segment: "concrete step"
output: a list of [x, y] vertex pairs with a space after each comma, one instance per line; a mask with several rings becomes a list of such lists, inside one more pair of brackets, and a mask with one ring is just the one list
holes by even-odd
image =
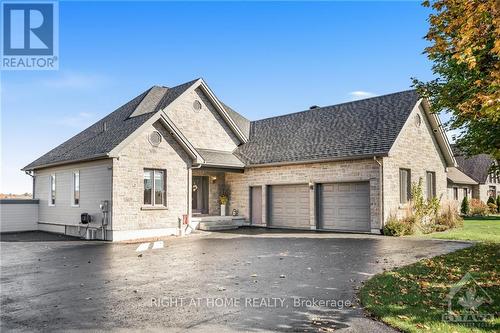
[[228, 225], [218, 225], [214, 224], [200, 223], [199, 228], [200, 230], [209, 231], [214, 231], [227, 230], [238, 229], [238, 226], [236, 225], [230, 224], [232, 225], [226, 224]]
[[200, 225], [204, 224], [207, 225], [238, 225], [232, 220], [212, 220], [210, 221], [200, 221]]

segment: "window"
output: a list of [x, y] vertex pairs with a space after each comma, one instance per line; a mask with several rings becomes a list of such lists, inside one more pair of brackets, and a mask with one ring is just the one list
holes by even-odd
[[80, 175], [79, 171], [74, 171], [72, 175], [72, 205], [75, 206], [79, 206], [80, 200]]
[[49, 206], [54, 206], [56, 202], [56, 178], [55, 174], [51, 174], [49, 177], [49, 196], [48, 200]]
[[463, 188], [463, 194], [464, 198], [467, 197], [468, 197], [468, 189], [467, 188]]
[[411, 177], [410, 170], [408, 169], [400, 169], [399, 175], [400, 187], [400, 203], [403, 204], [407, 203], [410, 199], [411, 187]]
[[151, 206], [159, 205], [166, 206], [166, 183], [165, 170], [161, 170], [145, 169], [143, 179], [144, 177], [144, 205], [153, 205]]
[[453, 198], [454, 200], [458, 200], [458, 189], [457, 187], [453, 187]]
[[435, 172], [428, 172], [430, 171], [426, 172], [427, 195], [427, 197], [428, 201], [436, 196], [436, 179]]
[[496, 198], [496, 186], [489, 186], [489, 190], [488, 193], [489, 197], [490, 197]]

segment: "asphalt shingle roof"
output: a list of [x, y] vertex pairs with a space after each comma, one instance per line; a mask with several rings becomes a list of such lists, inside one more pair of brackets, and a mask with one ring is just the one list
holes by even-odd
[[476, 181], [480, 183], [485, 183], [489, 175], [491, 166], [495, 163], [495, 160], [490, 156], [486, 154], [480, 154], [468, 157], [461, 152], [456, 145], [453, 145], [452, 148], [458, 165], [458, 169]]
[[288, 162], [296, 162], [312, 160], [354, 158], [359, 156], [387, 154], [419, 98], [415, 90], [411, 90], [357, 101], [319, 108], [251, 122], [249, 141], [236, 149], [235, 154], [244, 162], [249, 165]]
[[207, 164], [216, 166], [239, 167], [239, 168], [244, 167], [244, 164], [234, 155], [230, 152], [213, 150], [207, 149], [196, 148]]
[[[197, 81], [194, 80], [172, 88], [160, 87], [154, 86], [125, 104], [116, 110], [39, 158], [22, 169], [29, 170], [46, 165], [73, 161], [86, 160], [101, 157], [103, 157], [124, 140], [158, 111], [168, 105], [192, 85]], [[130, 117], [135, 110], [139, 110], [137, 115]], [[160, 100], [158, 97], [158, 93], [164, 94]]]

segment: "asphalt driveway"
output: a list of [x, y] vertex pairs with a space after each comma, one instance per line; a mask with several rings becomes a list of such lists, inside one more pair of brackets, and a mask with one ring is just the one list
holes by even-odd
[[12, 236], [1, 235], [1, 329], [27, 331], [109, 330], [192, 331], [208, 332], [251, 331], [329, 332], [335, 330], [342, 332], [388, 332], [389, 328], [365, 317], [356, 302], [356, 292], [363, 281], [384, 270], [465, 247], [468, 243], [431, 240], [401, 239], [378, 236], [325, 233], [273, 231], [262, 229], [240, 229], [233, 232], [204, 233], [182, 238], [166, 238], [161, 242], [147, 244], [115, 244], [100, 242], [88, 242], [40, 233]]

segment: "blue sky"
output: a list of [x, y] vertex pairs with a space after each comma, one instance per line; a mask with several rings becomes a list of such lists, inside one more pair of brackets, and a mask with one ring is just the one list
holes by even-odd
[[59, 44], [60, 62], [58, 71], [1, 72], [2, 193], [31, 192], [31, 179], [19, 170], [24, 166], [153, 85], [158, 84], [172, 86], [202, 76], [221, 100], [252, 120], [303, 110], [312, 105], [330, 105], [354, 99], [409, 89], [412, 76], [427, 80], [432, 78], [431, 64], [421, 52], [427, 43], [422, 39], [428, 28], [427, 17], [430, 11], [416, 2], [215, 2], [66, 2], [59, 3]]

